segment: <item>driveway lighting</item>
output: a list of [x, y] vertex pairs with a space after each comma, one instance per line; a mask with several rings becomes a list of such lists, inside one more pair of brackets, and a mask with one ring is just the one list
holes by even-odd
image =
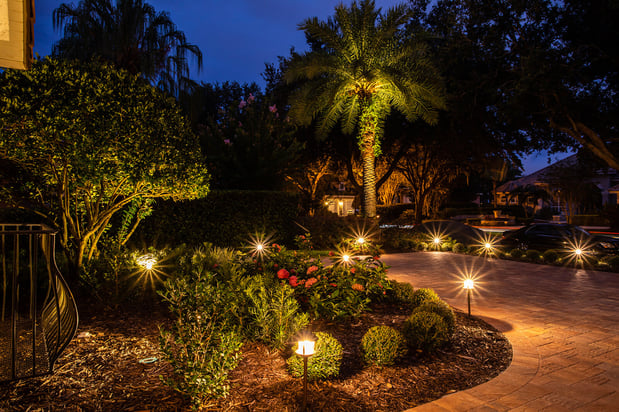
[[303, 408], [303, 412], [307, 410], [307, 370], [308, 358], [314, 354], [315, 342], [310, 340], [304, 340], [302, 341], [298, 341], [298, 349], [294, 352], [298, 355], [303, 357], [304, 365], [303, 384], [304, 382]]
[[470, 319], [471, 315], [471, 292], [473, 288], [474, 290], [474, 280], [472, 279], [465, 279], [464, 281], [463, 288], [467, 290], [468, 311], [468, 316]]

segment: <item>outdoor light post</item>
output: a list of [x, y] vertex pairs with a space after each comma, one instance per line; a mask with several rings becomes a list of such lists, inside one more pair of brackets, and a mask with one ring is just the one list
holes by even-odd
[[474, 283], [473, 279], [466, 279], [464, 282], [464, 286], [463, 286], [467, 291], [468, 311], [468, 316], [470, 319], [471, 315], [471, 292], [474, 287]]
[[298, 348], [295, 353], [303, 357], [304, 365], [304, 372], [303, 376], [304, 382], [303, 407], [303, 411], [307, 411], [307, 372], [308, 358], [314, 354], [314, 348], [315, 342], [307, 340], [305, 341], [298, 341]]

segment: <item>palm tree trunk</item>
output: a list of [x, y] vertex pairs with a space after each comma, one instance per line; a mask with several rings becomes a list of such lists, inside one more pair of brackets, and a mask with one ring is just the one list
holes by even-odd
[[368, 218], [372, 218], [376, 217], [376, 189], [375, 185], [376, 181], [375, 174], [375, 160], [373, 142], [373, 140], [364, 142], [363, 149], [363, 189], [364, 196], [363, 211], [363, 215]]

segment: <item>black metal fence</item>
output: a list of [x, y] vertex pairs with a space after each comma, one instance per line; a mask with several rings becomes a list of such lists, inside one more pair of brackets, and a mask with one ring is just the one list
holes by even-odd
[[74, 336], [78, 326], [78, 313], [73, 296], [55, 263], [55, 231], [43, 225], [0, 224], [0, 268], [2, 273], [0, 303], [0, 382], [41, 375], [52, 372], [54, 363]]

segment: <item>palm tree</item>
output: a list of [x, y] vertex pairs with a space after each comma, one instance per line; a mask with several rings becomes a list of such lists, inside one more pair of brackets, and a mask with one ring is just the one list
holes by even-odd
[[308, 53], [294, 55], [285, 76], [288, 83], [299, 83], [291, 98], [291, 117], [300, 123], [309, 124], [316, 118], [319, 135], [324, 135], [340, 122], [344, 134], [351, 134], [357, 129], [358, 143], [363, 161], [364, 213], [366, 217], [376, 217], [375, 159], [381, 152], [380, 140], [385, 120], [393, 108], [399, 111], [410, 121], [421, 119], [430, 124], [437, 123], [439, 109], [444, 108], [439, 76], [428, 58], [428, 49], [412, 36], [406, 36], [403, 27], [410, 16], [403, 5], [397, 6], [382, 14], [380, 9], [376, 9], [374, 1], [363, 0], [348, 7], [341, 4], [335, 8], [335, 15], [324, 23], [315, 17], [308, 19], [299, 25], [314, 48]]
[[198, 70], [202, 68], [202, 54], [197, 46], [187, 43], [184, 33], [178, 30], [167, 12], [158, 12], [149, 4], [141, 0], [82, 0], [76, 5], [63, 3], [53, 11], [53, 24], [55, 29], [62, 29], [63, 37], [53, 45], [52, 54], [57, 57], [84, 60], [99, 58], [107, 61], [134, 74], [139, 73], [150, 82], [176, 96], [179, 91], [190, 85], [189, 74], [188, 54], [196, 59]]

